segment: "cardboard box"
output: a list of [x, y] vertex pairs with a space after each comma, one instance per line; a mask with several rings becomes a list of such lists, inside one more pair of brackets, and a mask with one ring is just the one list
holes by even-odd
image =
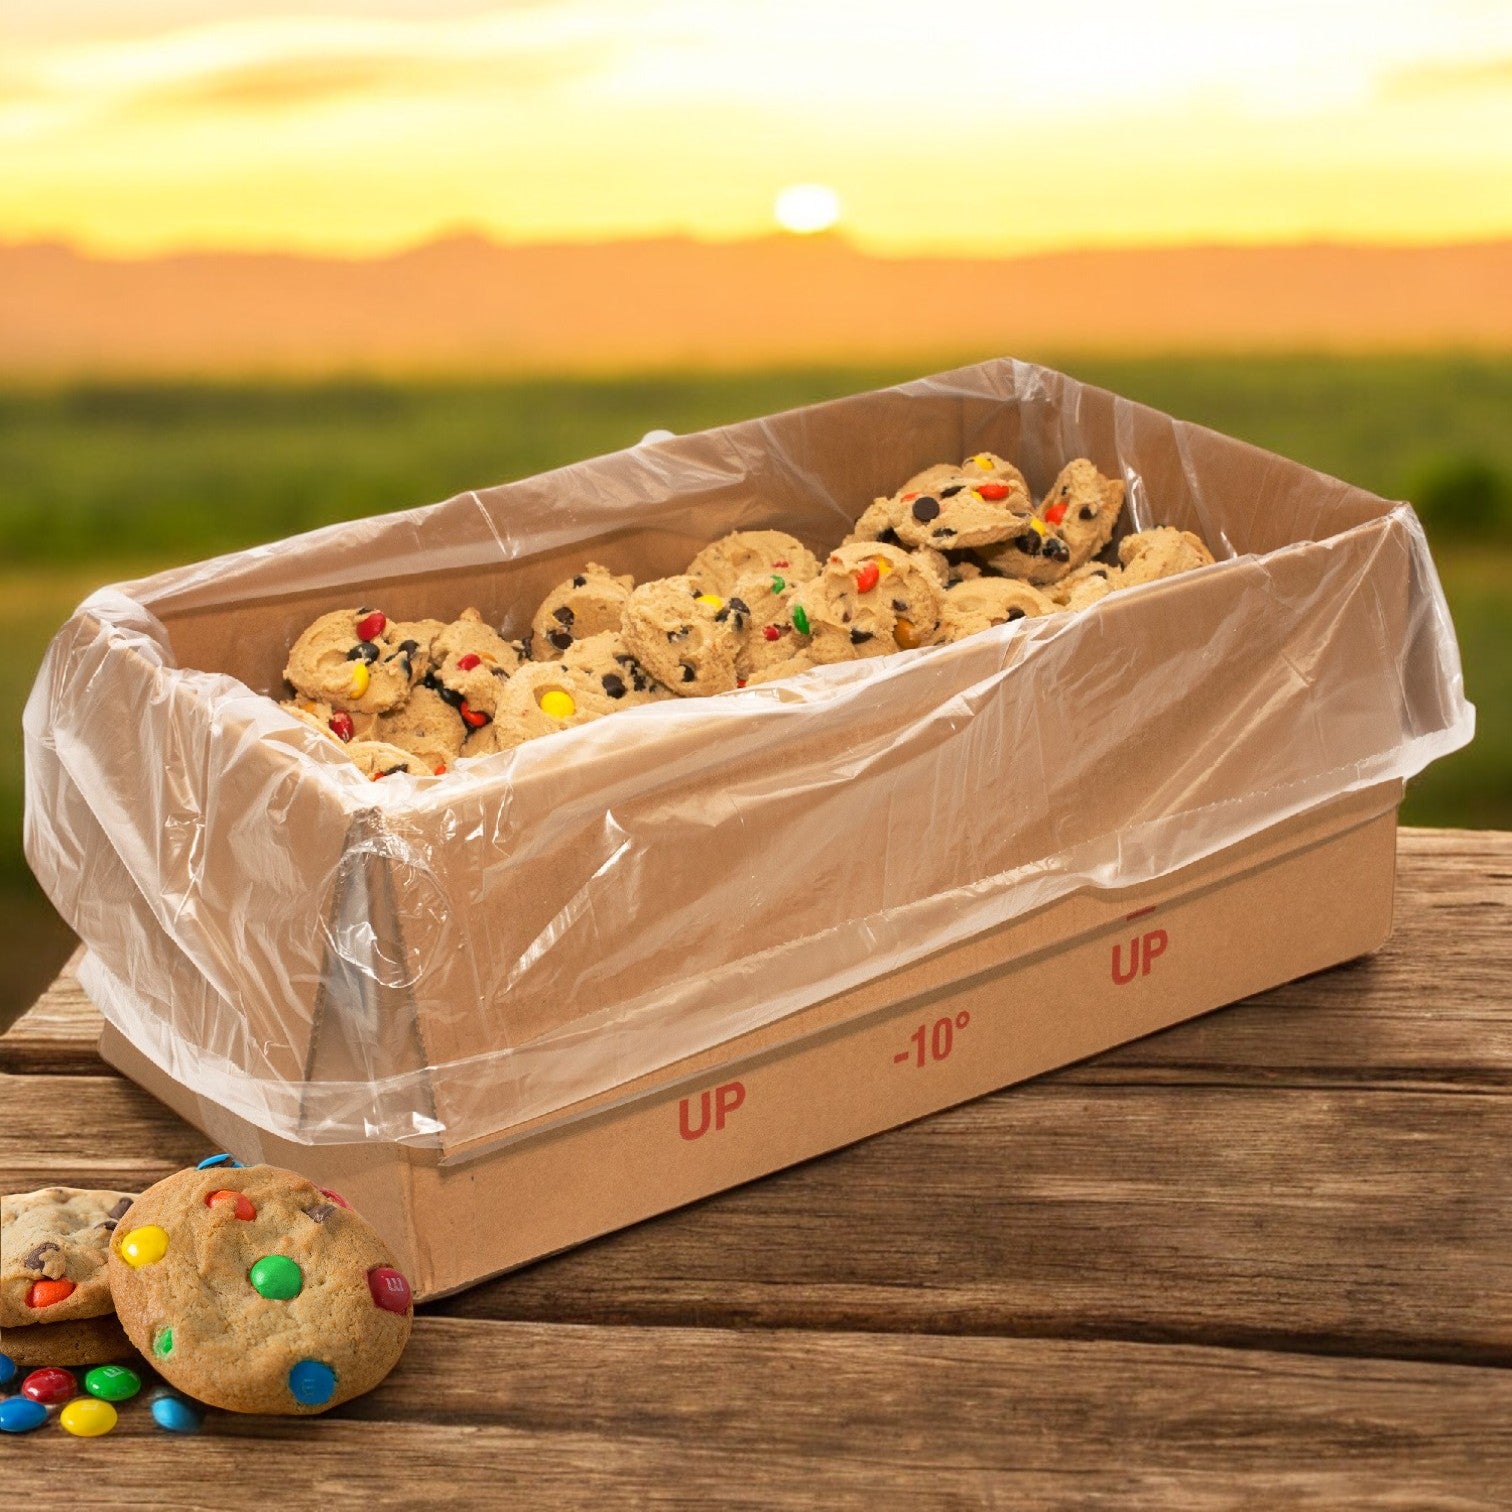
[[[428, 1296], [1374, 947], [1389, 928], [1392, 813], [1403, 779], [1471, 734], [1451, 628], [1420, 529], [1407, 508], [1033, 367], [999, 363], [621, 454], [422, 510], [341, 527], [95, 595], [55, 640], [28, 709], [28, 853], [46, 889], [91, 949], [81, 977], [108, 1021], [103, 1053], [231, 1149], [304, 1169], [371, 1212]], [[1090, 613], [1019, 622], [947, 647], [828, 669], [780, 685], [627, 711], [440, 778], [365, 783], [338, 750], [267, 702], [295, 633], [340, 603], [380, 603], [392, 617], [454, 614], [470, 602], [517, 632], [544, 591], [591, 557], [643, 579], [679, 570], [701, 545], [730, 529], [778, 526], [825, 550], [869, 500], [924, 464], [986, 448], [1017, 459], [1038, 490], [1075, 454], [1129, 479], [1133, 523], [1195, 527], [1227, 561], [1107, 599]]]

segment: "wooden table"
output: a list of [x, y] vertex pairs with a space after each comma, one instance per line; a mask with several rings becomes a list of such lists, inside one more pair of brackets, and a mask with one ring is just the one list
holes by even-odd
[[[1512, 1507], [1512, 834], [1403, 831], [1396, 934], [1380, 953], [1036, 1081], [909, 1126], [425, 1308], [405, 1360], [380, 1390], [316, 1421], [214, 1417], [198, 1439], [159, 1434], [139, 1403], [104, 1440], [73, 1441], [54, 1426], [0, 1443], [4, 1503], [15, 1508], [302, 1506], [359, 1498], [365, 1507], [896, 1506]], [[66, 973], [1, 1042], [0, 1190], [58, 1182], [134, 1189], [204, 1155], [205, 1140], [95, 1057], [95, 1014]]]

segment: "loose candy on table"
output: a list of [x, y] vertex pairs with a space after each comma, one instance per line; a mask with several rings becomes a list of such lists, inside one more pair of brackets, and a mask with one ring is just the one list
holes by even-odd
[[110, 1402], [91, 1397], [82, 1397], [70, 1402], [59, 1415], [59, 1424], [68, 1432], [79, 1437], [97, 1437], [110, 1432], [117, 1424], [118, 1414]]
[[45, 1406], [58, 1406], [72, 1399], [78, 1392], [76, 1377], [69, 1371], [58, 1367], [45, 1367], [30, 1372], [21, 1383], [21, 1395]]
[[204, 1417], [202, 1410], [196, 1405], [176, 1396], [162, 1395], [152, 1401], [150, 1410], [155, 1423], [167, 1432], [182, 1434], [196, 1434], [203, 1425]]
[[46, 1406], [23, 1396], [11, 1396], [0, 1401], [0, 1432], [18, 1434], [32, 1431], [42, 1426], [47, 1420], [48, 1414]]
[[7, 1386], [15, 1378], [18, 1368], [15, 1362], [8, 1354], [0, 1353], [0, 1387]]
[[121, 1365], [103, 1365], [86, 1372], [84, 1380], [85, 1390], [92, 1396], [106, 1401], [115, 1402], [129, 1400], [140, 1392], [142, 1383], [139, 1374], [129, 1367]]

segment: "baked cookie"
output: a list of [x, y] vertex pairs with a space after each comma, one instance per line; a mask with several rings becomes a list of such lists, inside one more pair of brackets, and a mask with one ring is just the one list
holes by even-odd
[[1120, 587], [1128, 587], [1176, 575], [1214, 562], [1213, 555], [1199, 536], [1172, 527], [1158, 527], [1128, 536], [1119, 544], [1119, 555], [1122, 568]]
[[473, 712], [467, 701], [439, 683], [434, 672], [396, 709], [375, 719], [364, 739], [395, 747], [418, 759], [428, 772], [447, 767], [460, 752], [469, 729], [468, 715]]
[[582, 571], [551, 590], [538, 608], [532, 621], [531, 654], [536, 661], [556, 660], [573, 642], [610, 630], [618, 630], [627, 600], [635, 585], [631, 575], [616, 576], [598, 564], [590, 562]]
[[799, 588], [792, 601], [791, 618], [796, 630], [811, 637], [807, 653], [815, 662], [826, 663], [884, 654], [925, 645], [933, 638], [939, 622], [942, 592], [933, 575], [903, 550], [878, 543], [852, 543], [831, 553], [817, 579]]
[[306, 699], [324, 702], [344, 711], [378, 714], [395, 708], [430, 670], [430, 647], [444, 626], [441, 621], [390, 622], [381, 611], [361, 608], [334, 611], [320, 617], [301, 634], [290, 652], [284, 675], [288, 682]]
[[627, 648], [653, 678], [680, 696], [704, 696], [733, 690], [739, 683], [736, 659], [750, 614], [716, 594], [704, 592], [686, 575], [644, 582], [631, 593], [625, 608], [621, 633]]
[[514, 748], [526, 741], [589, 722], [613, 712], [620, 704], [587, 673], [556, 662], [534, 662], [526, 664], [503, 684], [494, 718], [468, 736], [461, 755], [467, 757], [487, 755]]
[[374, 781], [400, 772], [418, 776], [439, 775], [438, 764], [428, 766], [423, 759], [394, 745], [374, 740], [352, 741], [347, 747], [347, 753], [362, 772]]
[[99, 1317], [113, 1311], [106, 1270], [106, 1256], [111, 1232], [134, 1199], [120, 1192], [55, 1186], [0, 1199], [0, 1325], [7, 1328]]
[[1126, 488], [1122, 480], [1105, 477], [1090, 460], [1075, 459], [1064, 467], [1041, 503], [1037, 513], [1047, 524], [1055, 526], [1070, 550], [1069, 566], [1073, 571], [1088, 562], [1108, 545], [1122, 512]]
[[714, 542], [700, 551], [684, 572], [701, 590], [729, 599], [739, 581], [754, 576], [777, 574], [793, 585], [811, 579], [819, 572], [819, 563], [810, 551], [793, 536], [774, 530], [734, 532]]
[[561, 655], [561, 666], [583, 674], [598, 683], [601, 690], [620, 709], [675, 697], [670, 691], [652, 678], [626, 648], [622, 638], [617, 631], [606, 631], [575, 642]]
[[412, 1329], [411, 1291], [383, 1240], [339, 1196], [275, 1166], [182, 1170], [139, 1196], [110, 1239], [109, 1280], [120, 1320], [130, 1340], [172, 1386], [201, 1401], [232, 1411], [291, 1415], [321, 1412], [377, 1386], [398, 1361]]
[[56, 1323], [44, 1323], [0, 1329], [0, 1348], [23, 1369], [51, 1366], [66, 1367], [118, 1362], [134, 1363], [139, 1357], [112, 1311], [101, 1316]]
[[1001, 624], [1027, 617], [1037, 617], [1056, 612], [1057, 606], [1034, 586], [1013, 579], [982, 576], [956, 585], [945, 592], [936, 639], [943, 643], [953, 642]]
[[499, 684], [527, 660], [522, 647], [505, 639], [484, 621], [477, 608], [467, 608], [437, 636], [433, 648], [433, 668], [424, 682], [455, 710], [464, 726], [458, 744], [469, 728], [479, 727], [470, 716], [475, 713], [492, 716], [496, 708]]

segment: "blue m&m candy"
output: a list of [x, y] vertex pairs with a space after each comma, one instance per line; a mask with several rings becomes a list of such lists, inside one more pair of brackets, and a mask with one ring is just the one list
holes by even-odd
[[165, 1431], [178, 1434], [193, 1434], [199, 1431], [203, 1423], [203, 1413], [196, 1405], [176, 1396], [163, 1395], [154, 1399], [151, 1404], [151, 1414], [156, 1424]]
[[203, 1170], [220, 1167], [231, 1169], [242, 1169], [244, 1165], [228, 1153], [222, 1152], [207, 1157], [198, 1163], [196, 1169]]
[[14, 1379], [18, 1368], [13, 1360], [8, 1354], [0, 1353], [0, 1387], [8, 1386]]
[[288, 1384], [291, 1393], [299, 1404], [309, 1406], [320, 1406], [329, 1402], [335, 1391], [337, 1378], [334, 1370], [323, 1362], [311, 1359], [298, 1361], [289, 1371]]
[[46, 1422], [48, 1414], [46, 1406], [29, 1398], [17, 1395], [0, 1400], [0, 1432], [19, 1434], [34, 1430]]

